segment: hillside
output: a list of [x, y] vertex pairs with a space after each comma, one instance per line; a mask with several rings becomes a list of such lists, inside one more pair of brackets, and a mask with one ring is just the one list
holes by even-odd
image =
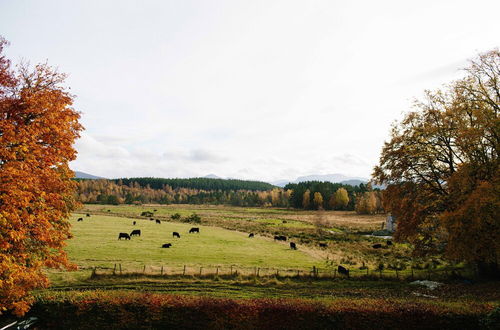
[[202, 178], [172, 178], [168, 179], [164, 178], [128, 178], [116, 179], [110, 180], [116, 183], [120, 181], [125, 185], [129, 185], [136, 182], [142, 186], [148, 185], [154, 189], [161, 189], [164, 185], [168, 185], [174, 189], [179, 188], [185, 188], [205, 190], [235, 191], [237, 190], [266, 191], [275, 188], [275, 186], [265, 182], [231, 179], [209, 178], [206, 177]]

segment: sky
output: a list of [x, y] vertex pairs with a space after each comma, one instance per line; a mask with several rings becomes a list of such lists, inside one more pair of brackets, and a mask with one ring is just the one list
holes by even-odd
[[11, 43], [5, 52], [14, 64], [26, 59], [32, 64], [46, 61], [68, 75], [67, 85], [75, 96], [74, 108], [81, 113], [81, 122], [85, 128], [75, 146], [79, 157], [70, 164], [73, 169], [108, 178], [145, 176], [164, 177], [195, 177], [213, 174], [223, 177], [269, 181], [295, 178], [302, 175], [336, 173], [369, 178], [378, 160], [384, 141], [388, 140], [391, 124], [411, 109], [414, 99], [421, 97], [424, 89], [435, 89], [461, 76], [469, 60], [478, 54], [500, 46], [500, 1], [426, 1], [290, 1], [255, 0], [241, 1], [108, 1], [0, 0], [0, 34]]

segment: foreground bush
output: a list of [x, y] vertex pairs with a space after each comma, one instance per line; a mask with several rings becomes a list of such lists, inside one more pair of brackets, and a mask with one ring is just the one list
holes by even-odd
[[388, 329], [455, 329], [476, 329], [484, 325], [484, 320], [494, 307], [488, 304], [475, 303], [443, 305], [426, 301], [413, 302], [378, 299], [334, 299], [324, 302], [296, 299], [263, 299], [239, 300], [126, 292], [87, 291], [66, 293], [47, 293], [39, 297], [32, 311], [34, 315], [40, 318], [41, 328], [60, 329], [165, 329], [169, 328], [182, 329], [219, 329], [223, 328], [240, 329], [330, 329], [334, 328], [355, 329], [383, 328]]

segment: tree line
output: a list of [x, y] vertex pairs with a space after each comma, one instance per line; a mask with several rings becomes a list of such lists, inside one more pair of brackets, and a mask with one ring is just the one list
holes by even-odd
[[199, 178], [163, 178], [141, 177], [139, 178], [132, 178], [112, 179], [113, 182], [128, 185], [132, 184], [136, 182], [143, 187], [148, 186], [153, 189], [163, 189], [164, 186], [169, 186], [174, 189], [181, 188], [198, 189], [208, 191], [238, 191], [236, 190], [262, 191], [271, 190], [276, 187], [266, 182], [246, 180], [231, 179], [209, 178], [197, 177]]
[[[363, 214], [372, 214], [382, 211], [381, 194], [378, 190], [373, 191], [369, 185], [361, 184], [357, 186], [353, 186], [327, 182], [311, 181], [288, 185], [283, 189], [275, 187], [271, 189], [262, 191], [242, 190], [210, 190], [198, 189], [180, 186], [183, 181], [178, 181], [178, 187], [173, 187], [167, 184], [151, 186], [148, 180], [124, 179], [108, 180], [104, 179], [94, 180], [78, 180], [76, 196], [79, 202], [93, 204], [143, 204], [147, 203], [170, 204], [202, 204], [244, 206], [256, 207], [260, 206], [269, 207], [291, 207], [302, 209], [353, 210]], [[195, 178], [191, 183], [198, 182]], [[156, 183], [163, 181], [152, 181]]]

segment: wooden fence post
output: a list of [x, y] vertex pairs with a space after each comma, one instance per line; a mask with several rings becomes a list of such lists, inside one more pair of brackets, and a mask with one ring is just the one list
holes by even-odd
[[276, 273], [276, 277], [279, 277], [279, 271], [277, 268]]
[[161, 267], [161, 275], [163, 275], [163, 264]]
[[116, 263], [114, 264], [113, 275], [117, 274], [116, 273], [117, 263], [116, 265]]
[[219, 266], [217, 266], [216, 269], [216, 276], [218, 276], [219, 268]]
[[257, 268], [257, 277], [259, 277], [260, 269], [261, 268]]
[[186, 265], [184, 265], [183, 270], [183, 277], [185, 275], [186, 271]]
[[144, 265], [143, 270], [143, 274], [145, 274], [146, 265]]
[[200, 277], [202, 275], [202, 271], [203, 267], [200, 267], [200, 275], [199, 273]]
[[119, 267], [120, 275], [122, 275], [122, 267], [120, 262]]

